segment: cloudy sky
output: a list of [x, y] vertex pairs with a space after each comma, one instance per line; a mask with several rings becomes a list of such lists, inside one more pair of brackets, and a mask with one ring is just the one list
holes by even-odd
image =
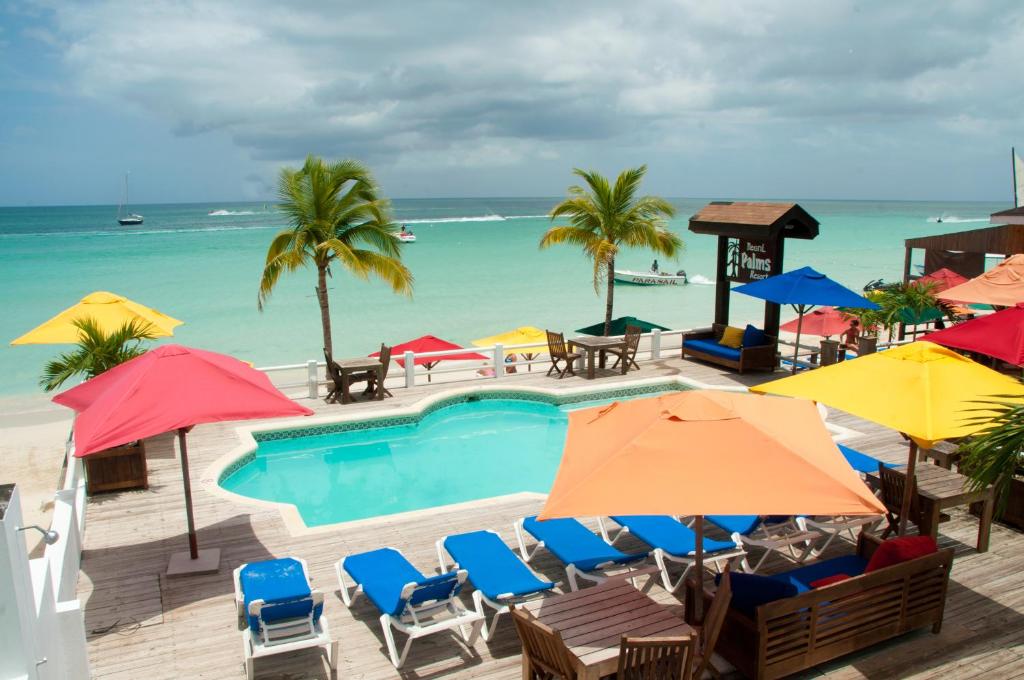
[[130, 170], [137, 202], [220, 201], [271, 198], [277, 171], [310, 153], [368, 161], [390, 197], [561, 195], [575, 165], [613, 173], [632, 164], [649, 164], [647, 190], [671, 196], [801, 198], [1011, 200], [1009, 146], [1024, 146], [1024, 4], [1018, 0], [912, 1], [669, 0], [557, 2], [396, 1], [346, 2], [99, 0], [14, 0], [0, 9], [0, 205], [116, 203], [121, 173]]

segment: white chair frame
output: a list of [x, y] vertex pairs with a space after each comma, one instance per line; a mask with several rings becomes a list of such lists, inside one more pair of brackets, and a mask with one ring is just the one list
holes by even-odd
[[[466, 609], [455, 593], [443, 600], [429, 600], [414, 606], [407, 601], [420, 586], [413, 581], [404, 585], [400, 596], [407, 603], [401, 615], [382, 614], [379, 618], [385, 638], [390, 660], [397, 670], [404, 666], [412, 641], [432, 634], [457, 628], [468, 646], [473, 646], [486, 620], [480, 613]], [[363, 590], [361, 585], [349, 586], [345, 577], [344, 558], [334, 564], [344, 605], [350, 607]], [[399, 654], [394, 636], [394, 629], [408, 636]], [[465, 570], [458, 570], [457, 575], [458, 584], [464, 584], [468, 575]]]
[[868, 516], [839, 516], [826, 518], [802, 517], [797, 517], [795, 521], [800, 529], [806, 531], [815, 531], [827, 537], [824, 543], [819, 547], [812, 548], [812, 556], [817, 557], [825, 551], [836, 537], [845, 532], [853, 543], [856, 544], [858, 530], [870, 533], [874, 531], [878, 524], [884, 519], [884, 515], [872, 515]]
[[[822, 535], [817, 531], [801, 529], [792, 518], [785, 522], [767, 525], [763, 522], [748, 535], [735, 532], [731, 533], [731, 539], [739, 545], [757, 547], [765, 550], [753, 568], [745, 555], [741, 562], [742, 570], [748, 573], [756, 573], [772, 553], [786, 554], [796, 562], [801, 564], [811, 557], [815, 543]], [[779, 533], [770, 533], [768, 527], [778, 530]], [[803, 543], [802, 551], [795, 547]], [[687, 524], [692, 524], [692, 518]]]

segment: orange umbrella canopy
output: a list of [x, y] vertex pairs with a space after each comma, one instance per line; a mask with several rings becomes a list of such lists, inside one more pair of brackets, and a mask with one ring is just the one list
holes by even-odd
[[884, 508], [838, 451], [811, 400], [768, 398], [750, 394], [705, 390], [694, 390], [577, 411], [570, 415], [567, 439], [561, 464], [540, 519], [618, 514], [685, 515], [735, 514], [778, 514], [862, 515], [884, 513]]
[[1010, 307], [1024, 301], [1024, 254], [1018, 254], [1010, 257], [983, 274], [959, 285], [951, 287], [936, 295], [939, 299], [957, 302], [989, 304], [999, 306]]

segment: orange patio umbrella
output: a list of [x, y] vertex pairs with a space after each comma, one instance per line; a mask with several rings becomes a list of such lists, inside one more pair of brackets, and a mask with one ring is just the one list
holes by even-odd
[[623, 514], [697, 516], [695, 566], [702, 574], [702, 516], [715, 514], [736, 515], [866, 515], [883, 513], [885, 509], [842, 456], [810, 400], [774, 398], [742, 393], [707, 390], [694, 390], [577, 411], [570, 414], [567, 440], [558, 473], [539, 519]]
[[953, 302], [989, 304], [1004, 307], [1011, 307], [1024, 300], [1024, 254], [1017, 254], [1008, 258], [988, 271], [959, 285], [951, 287], [937, 294], [937, 298]]

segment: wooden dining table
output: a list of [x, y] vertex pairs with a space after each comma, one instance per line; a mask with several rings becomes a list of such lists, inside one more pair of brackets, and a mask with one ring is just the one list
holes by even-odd
[[[982, 505], [977, 543], [977, 552], [984, 552], [988, 550], [995, 500], [994, 487], [990, 485], [978, 490], [970, 488], [970, 478], [938, 465], [923, 465], [916, 468], [916, 484], [922, 512], [922, 521], [918, 533], [936, 538], [942, 510], [958, 506], [968, 505], [980, 501]], [[867, 483], [873, 488], [879, 488], [878, 472], [866, 474]]]
[[376, 388], [374, 396], [375, 401], [384, 399], [383, 378], [383, 364], [378, 358], [369, 357], [343, 360], [336, 362], [340, 372], [342, 384], [341, 388], [341, 404], [347, 404], [353, 401], [350, 391], [351, 379], [353, 375], [362, 373], [375, 372], [376, 381]]
[[[633, 586], [628, 578], [614, 577], [598, 585], [581, 590], [525, 603], [520, 606], [542, 623], [559, 632], [563, 641], [573, 656], [579, 680], [593, 680], [616, 673], [620, 644], [623, 635], [640, 637], [692, 635], [696, 631], [668, 606], [656, 601]], [[532, 678], [529, 661], [524, 654], [523, 663], [523, 679]]]
[[[575, 348], [583, 349], [587, 356], [586, 365], [587, 379], [595, 379], [595, 355], [599, 355], [599, 363], [601, 368], [605, 367], [607, 351], [611, 349], [625, 353], [626, 346], [625, 339], [621, 337], [617, 338], [600, 336], [582, 336], [569, 340], [570, 351]], [[624, 359], [621, 363], [621, 374], [627, 373], [629, 362]]]

